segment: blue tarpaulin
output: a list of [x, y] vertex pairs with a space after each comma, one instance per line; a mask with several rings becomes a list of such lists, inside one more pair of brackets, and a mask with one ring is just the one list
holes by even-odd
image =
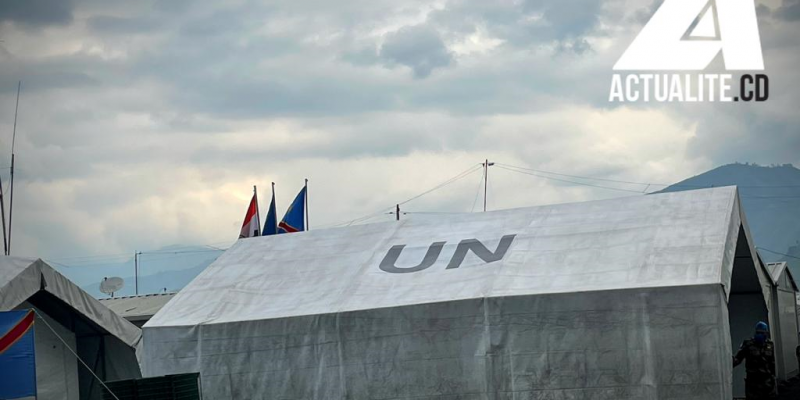
[[32, 310], [23, 310], [19, 311], [12, 311], [0, 312], [0, 363], [0, 399], [13, 399], [27, 397], [36, 395], [36, 379], [33, 323], [35, 314]]

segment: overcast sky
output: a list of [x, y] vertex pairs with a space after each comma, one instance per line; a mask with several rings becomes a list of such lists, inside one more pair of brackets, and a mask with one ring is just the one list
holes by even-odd
[[[488, 158], [500, 163], [575, 175], [669, 184], [732, 161], [800, 164], [800, 72], [800, 0], [758, 1], [758, 12], [765, 62], [772, 86], [768, 103], [611, 105], [607, 102], [612, 66], [660, 3], [649, 0], [379, 1], [370, 0], [250, 2], [154, 1], [3, 0], [0, 15], [0, 163], [8, 167], [17, 80], [24, 81], [18, 122], [14, 254], [54, 258], [153, 249], [172, 244], [219, 244], [235, 240], [254, 184], [259, 186], [264, 211], [270, 182], [277, 182], [279, 215], [309, 177], [311, 228], [345, 221], [391, 207]], [[627, 192], [572, 185], [491, 167], [489, 205], [492, 209], [637, 195]], [[476, 172], [454, 184], [403, 206], [409, 212], [467, 212], [482, 207], [475, 203], [481, 172]], [[7, 185], [8, 170], [0, 174]]]

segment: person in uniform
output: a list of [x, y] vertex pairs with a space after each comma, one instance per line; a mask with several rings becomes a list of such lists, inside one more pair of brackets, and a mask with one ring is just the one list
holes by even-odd
[[758, 322], [756, 325], [756, 331], [754, 337], [744, 341], [736, 354], [733, 358], [733, 367], [737, 366], [743, 361], [745, 361], [746, 373], [745, 385], [746, 399], [751, 400], [774, 399], [776, 395], [775, 378], [775, 352], [773, 342], [769, 339], [768, 330], [768, 325], [764, 322]]
[[[798, 361], [798, 365], [800, 365], [800, 346], [799, 344], [796, 348], [796, 356]], [[800, 334], [798, 334], [798, 343], [800, 343]]]

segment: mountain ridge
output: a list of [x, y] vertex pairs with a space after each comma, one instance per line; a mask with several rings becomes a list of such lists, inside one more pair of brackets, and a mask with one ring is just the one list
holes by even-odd
[[800, 276], [800, 259], [794, 257], [800, 257], [800, 170], [790, 164], [764, 166], [750, 163], [734, 163], [718, 167], [669, 186], [660, 192], [672, 192], [689, 190], [704, 187], [737, 186], [745, 215], [756, 246], [764, 262], [787, 261], [794, 276]]

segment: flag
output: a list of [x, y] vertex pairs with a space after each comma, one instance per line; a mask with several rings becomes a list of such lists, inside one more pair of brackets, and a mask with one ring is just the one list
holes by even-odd
[[246, 213], [242, 226], [240, 233], [239, 238], [246, 238], [259, 236], [260, 222], [258, 213], [257, 196], [254, 192], [254, 194], [251, 201]]
[[277, 218], [276, 208], [274, 186], [273, 182], [272, 189], [272, 197], [270, 205], [262, 233], [262, 236], [274, 235], [278, 233]]
[[2, 374], [0, 378], [0, 399], [12, 399], [36, 396], [36, 384], [34, 338], [33, 326], [35, 314], [33, 310], [22, 310], [20, 311], [12, 311], [0, 312], [0, 352], [0, 370]]
[[291, 233], [305, 230], [305, 221], [306, 197], [307, 187], [304, 187], [298, 194], [288, 209], [284, 217], [278, 225], [278, 234], [287, 233]]

